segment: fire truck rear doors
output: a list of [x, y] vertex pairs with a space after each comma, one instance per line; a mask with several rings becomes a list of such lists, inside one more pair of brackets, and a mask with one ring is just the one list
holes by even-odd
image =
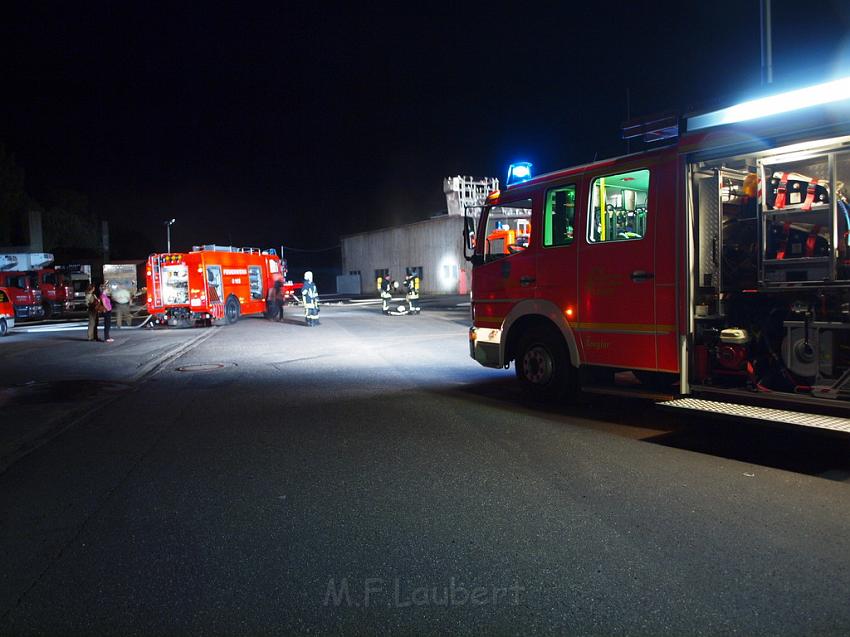
[[[658, 326], [656, 319], [656, 264], [655, 259], [656, 237], [672, 252], [674, 237], [672, 223], [663, 217], [657, 204], [658, 174], [648, 169], [612, 171], [587, 176], [586, 185], [589, 190], [584, 206], [576, 211], [584, 217], [579, 259], [579, 303], [576, 330], [585, 363], [636, 369], [658, 370], [656, 335], [660, 332], [675, 338], [673, 325]], [[664, 206], [664, 214], [673, 215], [672, 206]]]

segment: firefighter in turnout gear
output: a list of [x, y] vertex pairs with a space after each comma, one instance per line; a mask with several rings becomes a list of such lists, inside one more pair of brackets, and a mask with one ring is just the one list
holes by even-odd
[[420, 278], [415, 274], [408, 274], [404, 281], [404, 285], [406, 293], [405, 296], [410, 313], [417, 314], [421, 311], [421, 309], [418, 304], [419, 296], [419, 288]]
[[385, 277], [378, 277], [378, 287], [380, 291], [380, 296], [382, 300], [382, 311], [385, 315], [390, 313], [390, 303], [392, 299], [392, 291], [398, 288], [398, 283], [392, 280], [392, 279], [388, 273]]
[[305, 311], [305, 320], [308, 327], [314, 326], [319, 324], [318, 313], [319, 315], [319, 298], [317, 289], [313, 279], [313, 274], [310, 270], [304, 273], [304, 279], [303, 286], [301, 291], [302, 299]]

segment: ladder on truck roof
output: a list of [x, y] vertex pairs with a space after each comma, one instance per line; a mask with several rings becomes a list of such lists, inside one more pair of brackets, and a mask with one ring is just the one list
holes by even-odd
[[253, 254], [259, 254], [276, 255], [276, 250], [272, 248], [265, 250], [258, 248], [248, 247], [221, 246], [216, 244], [207, 244], [199, 246], [193, 246], [192, 252], [210, 251], [219, 252], [227, 252]]

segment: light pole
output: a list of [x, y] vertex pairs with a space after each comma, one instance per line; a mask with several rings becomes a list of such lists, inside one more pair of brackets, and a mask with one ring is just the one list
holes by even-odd
[[772, 31], [771, 0], [761, 0], [760, 5], [761, 47], [761, 85], [772, 84], [773, 80], [772, 49]]
[[171, 242], [170, 231], [171, 225], [175, 224], [176, 218], [171, 219], [163, 222], [167, 229], [167, 252], [170, 253], [171, 251]]

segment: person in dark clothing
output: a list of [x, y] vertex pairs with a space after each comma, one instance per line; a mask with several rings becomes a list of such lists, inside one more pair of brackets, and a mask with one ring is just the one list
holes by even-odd
[[87, 289], [85, 297], [88, 319], [88, 341], [99, 341], [97, 333], [99, 299], [100, 295], [100, 290], [98, 286], [94, 284], [90, 284]]
[[283, 282], [281, 280], [277, 280], [270, 292], [271, 301], [269, 310], [271, 319], [280, 322], [283, 320], [284, 316], [285, 295]]
[[413, 314], [418, 314], [422, 309], [418, 306], [420, 281], [418, 276], [414, 274], [408, 274], [404, 281], [404, 287], [406, 291], [406, 299], [408, 306], [408, 311]]
[[392, 294], [394, 290], [398, 288], [398, 283], [396, 282], [388, 274], [379, 281], [380, 296], [382, 300], [382, 312], [385, 314], [389, 314], [390, 310], [390, 303], [392, 300]]

